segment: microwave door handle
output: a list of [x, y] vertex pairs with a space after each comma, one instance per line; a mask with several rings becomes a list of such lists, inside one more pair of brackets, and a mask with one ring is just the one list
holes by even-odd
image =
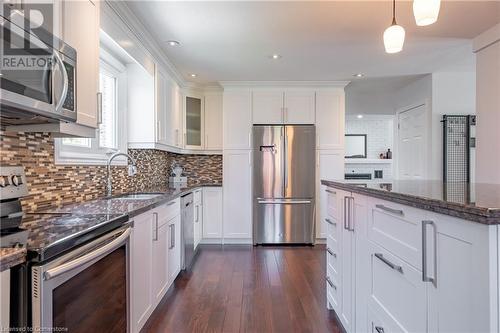
[[91, 261], [108, 253], [109, 253], [117, 248], [129, 237], [131, 232], [131, 228], [127, 228], [122, 234], [109, 243], [93, 251], [73, 260], [50, 269], [45, 272], [44, 276], [47, 281], [60, 275], [77, 268], [82, 266]]
[[62, 107], [65, 101], [68, 92], [69, 84], [68, 77], [64, 63], [59, 54], [57, 51], [54, 51], [54, 56], [56, 60], [56, 61], [60, 67], [62, 73], [63, 79], [63, 88], [61, 96], [55, 108], [55, 111], [58, 112]]

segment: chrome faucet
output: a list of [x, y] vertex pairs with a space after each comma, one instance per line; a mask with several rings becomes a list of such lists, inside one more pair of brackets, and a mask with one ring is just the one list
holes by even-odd
[[109, 198], [112, 194], [112, 190], [111, 169], [111, 163], [116, 157], [120, 156], [124, 156], [128, 158], [132, 163], [131, 165], [128, 165], [129, 170], [128, 171], [129, 176], [131, 176], [135, 175], [137, 171], [136, 164], [135, 160], [129, 155], [125, 153], [123, 153], [117, 152], [119, 153], [115, 153], [111, 156], [109, 158], [107, 162], [107, 195]]

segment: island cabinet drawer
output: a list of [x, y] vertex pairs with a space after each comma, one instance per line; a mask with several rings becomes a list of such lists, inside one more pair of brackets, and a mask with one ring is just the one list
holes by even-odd
[[327, 228], [327, 238], [331, 239], [337, 242], [339, 241], [341, 229], [339, 228], [341, 227], [338, 222], [338, 220], [330, 216], [325, 217], [325, 221]]
[[327, 215], [331, 218], [339, 219], [340, 215], [340, 211], [338, 209], [338, 192], [337, 190], [333, 188], [327, 187], [325, 191], [327, 195]]
[[160, 226], [164, 224], [176, 216], [180, 214], [180, 198], [177, 198], [164, 204], [154, 209], [154, 213], [158, 213], [158, 218], [160, 222]]
[[331, 269], [333, 273], [338, 274], [339, 274], [339, 262], [338, 245], [333, 242], [329, 240], [327, 245], [326, 252], [326, 260], [328, 269]]
[[377, 245], [372, 242], [368, 241], [369, 257], [370, 262], [369, 267], [370, 288], [369, 293], [369, 305], [376, 309], [380, 309], [382, 314], [386, 314], [390, 318], [394, 318], [400, 329], [395, 331], [414, 332], [426, 332], [427, 313], [426, 283], [422, 281], [422, 273], [399, 258], [393, 255], [388, 251]]
[[398, 324], [394, 319], [387, 315], [387, 313], [380, 307], [368, 306], [367, 312], [368, 326], [367, 332], [372, 333], [401, 333], [405, 332]]
[[390, 251], [395, 255], [401, 258], [419, 270], [422, 270], [422, 221], [426, 219], [426, 212], [422, 210], [407, 206], [387, 201], [371, 198], [369, 206], [368, 227], [367, 229], [368, 239]]
[[327, 269], [326, 281], [327, 291], [327, 299], [330, 304], [334, 310], [338, 313], [339, 313], [340, 307], [340, 286], [338, 282], [339, 281], [338, 276], [339, 276], [329, 269]]

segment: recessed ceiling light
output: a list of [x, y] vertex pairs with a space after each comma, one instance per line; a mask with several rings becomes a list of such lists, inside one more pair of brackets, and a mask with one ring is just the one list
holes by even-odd
[[170, 40], [166, 42], [168, 43], [168, 45], [172, 46], [176, 46], [180, 45], [180, 42], [179, 42], [175, 40]]
[[197, 74], [193, 74], [195, 73], [189, 75], [194, 78], [197, 77]]
[[274, 54], [270, 57], [275, 60], [276, 60], [281, 58], [282, 56], [278, 54]]
[[359, 78], [364, 77], [364, 74], [362, 73], [355, 73], [357, 74], [353, 74], [353, 76]]
[[361, 115], [357, 115], [358, 120], [359, 119], [362, 119], [363, 117], [363, 115], [359, 114]]

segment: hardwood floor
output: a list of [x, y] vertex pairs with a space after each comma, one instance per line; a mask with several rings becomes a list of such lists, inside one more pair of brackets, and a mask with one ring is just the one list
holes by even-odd
[[142, 332], [332, 332], [340, 332], [334, 313], [326, 309], [325, 262], [325, 246], [307, 247], [262, 247], [242, 246], [204, 246], [200, 249], [191, 272], [179, 275], [174, 285], [149, 319]]

